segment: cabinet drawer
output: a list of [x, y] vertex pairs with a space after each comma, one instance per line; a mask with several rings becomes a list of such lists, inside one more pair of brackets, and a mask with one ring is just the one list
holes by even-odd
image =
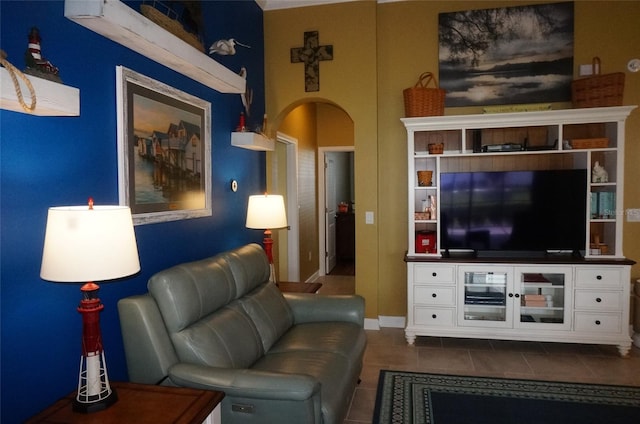
[[414, 303], [421, 304], [432, 305], [455, 306], [455, 287], [451, 286], [446, 287], [436, 286], [416, 286], [414, 289]]
[[416, 284], [421, 283], [454, 283], [454, 278], [455, 268], [451, 266], [414, 265], [414, 281]]
[[575, 331], [592, 332], [621, 332], [621, 318], [620, 314], [610, 313], [597, 313], [575, 312]]
[[422, 325], [444, 327], [452, 327], [454, 324], [454, 317], [455, 313], [453, 308], [417, 307], [414, 308], [415, 324]]
[[577, 268], [576, 277], [576, 287], [621, 287], [621, 273], [619, 269], [612, 269], [614, 268], [607, 269], [599, 268], [601, 269], [591, 268]]
[[622, 293], [614, 291], [609, 292], [605, 291], [591, 290], [575, 290], [575, 309], [606, 310], [614, 310], [618, 311], [622, 309]]

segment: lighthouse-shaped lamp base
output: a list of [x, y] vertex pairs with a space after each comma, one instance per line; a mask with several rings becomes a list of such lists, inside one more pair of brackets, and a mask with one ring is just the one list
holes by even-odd
[[267, 256], [270, 268], [270, 272], [269, 281], [277, 285], [277, 281], [276, 276], [272, 250], [273, 250], [273, 246], [272, 231], [268, 229], [264, 231], [264, 240], [263, 238], [264, 249]]
[[110, 387], [102, 344], [99, 320], [99, 315], [104, 307], [97, 296], [99, 287], [96, 283], [87, 283], [81, 289], [83, 297], [77, 310], [82, 314], [83, 322], [82, 354], [80, 362], [80, 368], [77, 395], [73, 405], [73, 410], [78, 412], [89, 413], [106, 409], [117, 401], [117, 393]]

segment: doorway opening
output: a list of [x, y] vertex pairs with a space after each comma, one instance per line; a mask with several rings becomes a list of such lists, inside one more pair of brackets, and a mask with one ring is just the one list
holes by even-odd
[[355, 275], [355, 200], [354, 177], [354, 156], [355, 152], [353, 146], [332, 146], [318, 148], [318, 174], [319, 238], [320, 265], [319, 275]]
[[[336, 245], [336, 232], [330, 232], [327, 240], [327, 230], [335, 229], [336, 216], [339, 212], [339, 202], [348, 204], [348, 212], [353, 212], [355, 203], [353, 182], [354, 124], [346, 111], [330, 101], [317, 99], [313, 101], [306, 99], [290, 105], [275, 120], [278, 134], [275, 152], [268, 154], [269, 160], [267, 166], [267, 187], [271, 192], [280, 194], [289, 193], [292, 186], [284, 182], [289, 178], [295, 178], [297, 200], [297, 204], [287, 202], [287, 216], [297, 217], [297, 250], [293, 239], [278, 243], [281, 247], [288, 246], [279, 253], [281, 261], [280, 274], [283, 280], [287, 278], [291, 281], [296, 277], [296, 273], [291, 267], [295, 261], [298, 265], [297, 273], [300, 281], [316, 281], [318, 277], [327, 275], [338, 262], [336, 247], [342, 247], [342, 244]], [[326, 186], [324, 163], [325, 152], [333, 152], [341, 154], [350, 154], [348, 177], [334, 176], [333, 186], [339, 187], [344, 184], [343, 180], [347, 177], [349, 189], [346, 195], [329, 189], [329, 194], [333, 196], [329, 201], [325, 198]], [[288, 162], [284, 157], [289, 155], [277, 151], [293, 152], [294, 146], [297, 150], [297, 165], [288, 168], [282, 164]], [[332, 248], [330, 267], [327, 271], [327, 254], [326, 245]], [[333, 221], [327, 221], [326, 217], [333, 217]], [[289, 236], [294, 236], [293, 231], [289, 231]], [[283, 230], [281, 238], [286, 238]]]

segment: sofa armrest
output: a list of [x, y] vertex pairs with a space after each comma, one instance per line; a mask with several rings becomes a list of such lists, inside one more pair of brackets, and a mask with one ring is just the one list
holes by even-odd
[[312, 322], [341, 321], [354, 323], [363, 327], [364, 323], [365, 303], [364, 298], [358, 295], [328, 295], [297, 293], [282, 293], [292, 309], [294, 316], [294, 321], [296, 324]]
[[170, 370], [169, 377], [172, 382], [180, 386], [212, 390], [224, 391], [226, 396], [235, 396], [247, 398], [281, 400], [304, 401], [312, 398], [320, 393], [320, 383], [309, 375], [277, 373], [247, 369], [235, 369], [212, 367], [182, 363], [174, 365]]

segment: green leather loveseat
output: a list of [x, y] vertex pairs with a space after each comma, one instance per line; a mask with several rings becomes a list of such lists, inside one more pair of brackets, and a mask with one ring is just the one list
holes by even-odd
[[192, 387], [223, 391], [222, 420], [224, 424], [243, 423], [306, 423], [341, 424], [345, 417], [361, 371], [366, 339], [364, 328], [364, 299], [359, 296], [331, 296], [325, 295], [283, 293], [269, 280], [269, 263], [263, 250], [258, 244], [249, 244], [213, 257], [172, 267], [155, 274], [148, 282], [148, 293], [121, 299], [118, 305], [129, 376], [131, 382]]

